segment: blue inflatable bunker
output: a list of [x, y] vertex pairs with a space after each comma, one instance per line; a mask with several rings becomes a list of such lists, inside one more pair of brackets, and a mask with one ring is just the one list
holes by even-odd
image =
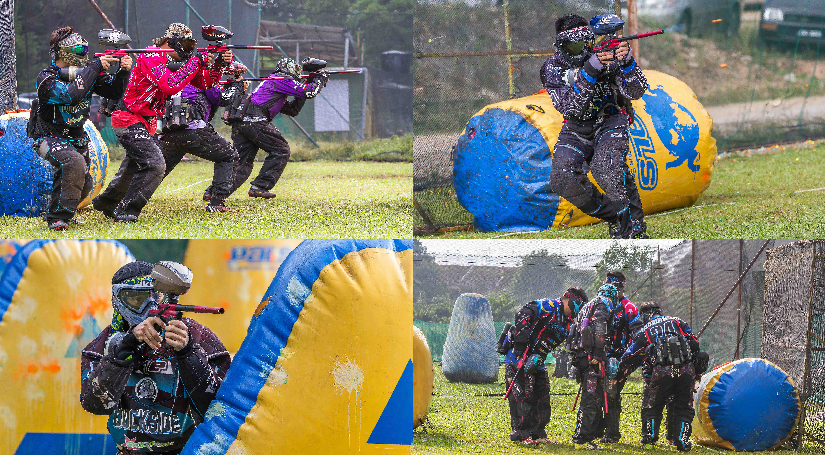
[[756, 358], [747, 358], [723, 365], [705, 374], [702, 378], [695, 396], [694, 440], [700, 444], [742, 451], [758, 451], [772, 449], [782, 444], [791, 437], [797, 425], [800, 414], [800, 400], [796, 389], [789, 376], [777, 366], [767, 360]]
[[[28, 110], [0, 115], [0, 216], [39, 216], [47, 210], [54, 174], [54, 169], [49, 162], [35, 153], [32, 148], [33, 140], [25, 134], [29, 116]], [[91, 161], [90, 172], [94, 181], [94, 187], [88, 197], [79, 203], [79, 208], [89, 204], [92, 198], [100, 192], [105, 180], [108, 163], [108, 149], [99, 132], [91, 122], [87, 121], [84, 127], [90, 139], [89, 152]]]

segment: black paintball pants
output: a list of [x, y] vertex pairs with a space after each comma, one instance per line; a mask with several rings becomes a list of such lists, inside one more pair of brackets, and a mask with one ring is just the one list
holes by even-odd
[[67, 221], [73, 217], [78, 205], [90, 192], [94, 186], [93, 179], [89, 172], [90, 162], [87, 140], [72, 143], [68, 139], [52, 137], [42, 137], [34, 144], [35, 148], [47, 149], [45, 157], [55, 169], [54, 177], [46, 221], [61, 220]]
[[505, 363], [505, 375], [506, 387], [511, 391], [508, 396], [511, 424], [510, 440], [515, 441], [522, 441], [528, 438], [537, 439], [548, 437], [545, 428], [550, 421], [551, 411], [549, 392], [548, 374], [546, 370], [539, 370], [532, 374], [526, 374], [522, 372], [516, 375], [516, 364]]
[[670, 430], [674, 445], [680, 450], [689, 450], [691, 445], [689, 441], [692, 431], [692, 422], [694, 417], [693, 396], [695, 381], [695, 374], [693, 362], [677, 366], [654, 366], [649, 376], [644, 377], [643, 399], [641, 412], [642, 428], [642, 444], [653, 444], [658, 440], [660, 427], [664, 408], [668, 406], [668, 417]]
[[288, 143], [277, 128], [267, 122], [240, 122], [233, 125], [231, 137], [239, 156], [233, 180], [232, 193], [248, 179], [252, 172], [255, 158], [259, 149], [263, 149], [267, 154], [262, 167], [257, 177], [250, 184], [268, 191], [272, 189], [280, 178], [287, 164], [291, 152]]
[[[623, 211], [629, 210], [631, 221], [643, 219], [642, 205], [636, 184], [627, 163], [627, 155], [629, 151], [628, 119], [626, 115], [620, 113], [606, 116], [601, 123], [569, 120], [564, 123], [554, 149], [550, 177], [552, 190], [588, 215], [613, 223]], [[588, 165], [593, 177], [602, 189], [604, 194], [588, 179], [586, 165]]]
[[234, 168], [238, 155], [234, 147], [225, 139], [213, 129], [212, 125], [207, 123], [204, 128], [175, 130], [163, 134], [160, 139], [161, 148], [165, 161], [165, 176], [169, 174], [187, 153], [191, 154], [206, 160], [214, 162], [214, 170], [212, 183], [208, 190], [211, 195], [210, 204], [215, 206], [222, 205], [231, 192]]
[[605, 416], [605, 438], [617, 441], [621, 440], [620, 423], [620, 416], [622, 409], [621, 401], [622, 403], [621, 392], [626, 382], [626, 378], [614, 381], [607, 381], [607, 395], [608, 405], [607, 412]]
[[604, 395], [603, 380], [600, 366], [587, 363], [587, 365], [583, 370], [582, 378], [581, 397], [573, 438], [573, 442], [579, 444], [583, 444], [591, 441], [604, 435], [605, 422], [604, 415]]
[[115, 213], [138, 216], [162, 181], [165, 171], [165, 161], [159, 145], [159, 141], [148, 132], [142, 123], [137, 123], [123, 129], [115, 129], [115, 133], [126, 151], [126, 155], [117, 173], [106, 189], [94, 201], [94, 209], [101, 210], [110, 217]]

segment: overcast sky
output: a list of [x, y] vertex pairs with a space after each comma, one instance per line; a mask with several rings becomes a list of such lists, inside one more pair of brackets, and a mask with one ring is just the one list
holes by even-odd
[[547, 240], [525, 239], [491, 239], [469, 240], [435, 240], [419, 240], [425, 247], [428, 253], [435, 257], [437, 262], [443, 264], [466, 264], [510, 266], [518, 266], [520, 258], [533, 252], [544, 250], [551, 254], [557, 254], [565, 256], [589, 256], [598, 257], [615, 242], [624, 245], [631, 244], [645, 247], [667, 249], [679, 244], [683, 239], [657, 240], [625, 240], [593, 239], [587, 240], [569, 239]]

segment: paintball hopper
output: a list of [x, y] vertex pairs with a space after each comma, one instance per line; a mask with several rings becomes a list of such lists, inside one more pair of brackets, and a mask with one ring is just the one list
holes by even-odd
[[210, 41], [222, 41], [231, 38], [234, 34], [226, 28], [222, 26], [216, 25], [204, 25], [201, 30], [203, 39]]
[[316, 72], [321, 70], [327, 66], [327, 61], [321, 59], [308, 57], [309, 58], [304, 58], [301, 62], [302, 70], [311, 73]]
[[99, 31], [98, 36], [99, 44], [103, 46], [114, 46], [118, 47], [127, 45], [132, 41], [129, 35], [115, 29], [103, 29]]
[[170, 261], [162, 261], [154, 265], [151, 275], [155, 291], [178, 296], [186, 293], [190, 289], [193, 274], [191, 270], [182, 264]]
[[603, 14], [593, 17], [590, 22], [590, 25], [595, 35], [608, 35], [616, 33], [623, 28], [624, 24], [625, 24], [620, 17], [614, 14]]

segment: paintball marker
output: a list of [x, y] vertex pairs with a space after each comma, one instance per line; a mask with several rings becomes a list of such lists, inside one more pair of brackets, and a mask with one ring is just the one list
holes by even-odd
[[197, 48], [200, 51], [214, 52], [220, 54], [228, 50], [233, 49], [273, 49], [273, 46], [257, 46], [235, 45], [227, 45], [222, 42], [225, 40], [231, 38], [234, 34], [224, 27], [217, 25], [206, 25], [202, 27], [202, 36], [204, 40], [215, 42], [215, 44], [208, 45], [206, 48]]
[[[302, 74], [300, 78], [309, 78], [319, 75], [323, 69], [327, 66], [327, 62], [325, 60], [308, 57], [302, 60], [302, 70], [309, 73], [307, 74]], [[248, 78], [243, 80], [250, 81], [283, 80], [291, 78], [284, 76], [274, 76], [272, 77]], [[360, 68], [355, 70], [340, 70], [326, 71], [327, 74], [362, 73], [361, 72]], [[230, 83], [235, 81], [233, 78], [228, 80], [219, 82], [222, 84]]]
[[[192, 274], [190, 269], [179, 263], [168, 261], [161, 261], [154, 266], [151, 276], [153, 280], [153, 287], [155, 291], [164, 293], [168, 299], [164, 302], [159, 304], [157, 310], [149, 310], [148, 317], [157, 316], [166, 323], [173, 319], [181, 320], [184, 312], [223, 314], [225, 310], [219, 307], [213, 307], [178, 305], [179, 296], [185, 294], [191, 286]], [[162, 328], [155, 324], [155, 328], [159, 333]]]
[[[115, 49], [110, 49], [103, 52], [94, 54], [97, 57], [105, 55], [110, 56], [121, 57], [130, 54], [164, 52], [174, 52], [174, 49], [134, 49], [127, 47], [132, 40], [128, 35], [115, 29], [104, 29], [99, 31], [98, 37], [100, 46], [113, 46]], [[126, 49], [120, 48], [127, 45]]]
[[613, 14], [603, 14], [595, 17], [589, 21], [595, 35], [602, 38], [597, 38], [597, 43], [592, 50], [595, 52], [615, 51], [619, 46], [621, 42], [633, 40], [655, 35], [663, 34], [665, 30], [659, 30], [651, 32], [638, 34], [619, 38], [617, 34], [619, 30], [621, 30], [625, 23], [617, 16]]

